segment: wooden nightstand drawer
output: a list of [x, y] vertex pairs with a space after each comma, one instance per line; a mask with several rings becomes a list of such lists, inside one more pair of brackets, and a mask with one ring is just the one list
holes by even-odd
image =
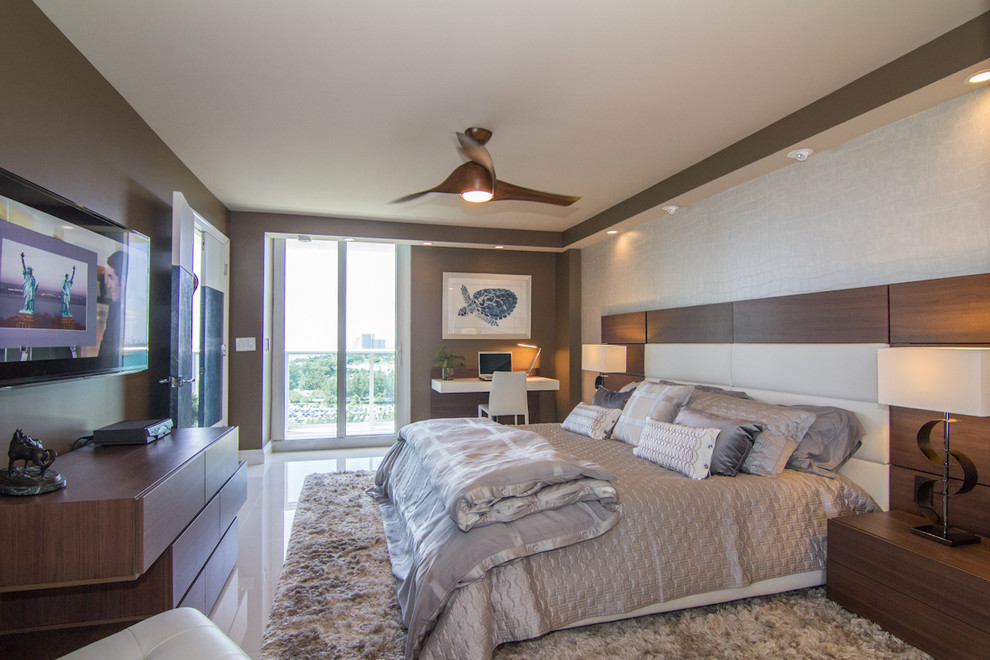
[[990, 647], [990, 540], [977, 545], [949, 548], [912, 534], [909, 527], [925, 523], [923, 518], [896, 511], [831, 519], [828, 526], [827, 596], [848, 609], [874, 621], [899, 637], [940, 658], [983, 658]]

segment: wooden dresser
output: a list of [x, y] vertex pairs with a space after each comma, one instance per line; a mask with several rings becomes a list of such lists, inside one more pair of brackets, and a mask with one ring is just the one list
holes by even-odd
[[148, 445], [86, 447], [57, 458], [53, 468], [67, 479], [66, 489], [32, 497], [0, 497], [0, 643], [5, 657], [51, 659], [149, 616], [177, 606], [193, 606], [208, 615], [237, 559], [237, 513], [247, 498], [246, 464], [238, 462], [237, 427], [174, 430], [170, 435]]

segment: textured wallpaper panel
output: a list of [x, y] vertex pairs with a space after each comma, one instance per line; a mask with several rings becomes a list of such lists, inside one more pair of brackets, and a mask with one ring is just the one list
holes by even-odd
[[990, 88], [983, 88], [886, 127], [722, 193], [671, 216], [658, 212], [657, 220], [582, 250], [582, 341], [600, 341], [600, 315], [646, 309], [674, 307], [990, 272]]

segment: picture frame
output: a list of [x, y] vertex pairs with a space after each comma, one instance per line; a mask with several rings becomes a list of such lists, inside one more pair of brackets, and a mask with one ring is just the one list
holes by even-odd
[[444, 272], [442, 290], [442, 339], [484, 338], [531, 339], [531, 305], [532, 275]]

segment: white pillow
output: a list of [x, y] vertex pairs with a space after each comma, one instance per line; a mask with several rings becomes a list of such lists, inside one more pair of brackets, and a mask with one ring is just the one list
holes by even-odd
[[665, 422], [672, 422], [681, 408], [685, 405], [694, 390], [694, 386], [668, 385], [644, 381], [639, 383], [623, 410], [613, 432], [612, 437], [635, 446], [639, 444], [639, 439], [648, 418], [653, 418]]
[[633, 450], [635, 455], [651, 461], [663, 467], [680, 473], [693, 479], [703, 479], [708, 478], [712, 455], [719, 429], [713, 428], [689, 427], [648, 419], [640, 439], [640, 444]]
[[623, 410], [578, 403], [561, 425], [563, 429], [595, 439], [603, 439], [608, 437]]

